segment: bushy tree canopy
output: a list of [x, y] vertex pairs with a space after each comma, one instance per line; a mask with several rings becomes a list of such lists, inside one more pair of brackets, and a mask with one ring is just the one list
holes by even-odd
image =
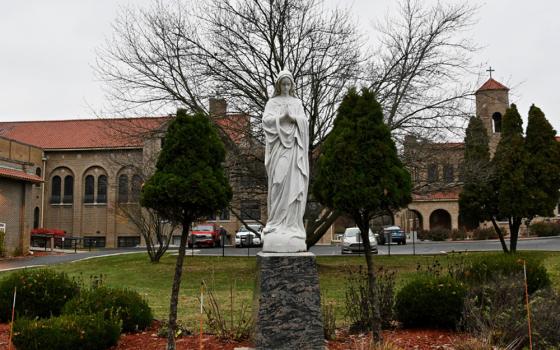
[[361, 94], [352, 88], [344, 98], [338, 110], [332, 131], [327, 137], [323, 145], [318, 163], [316, 179], [312, 189], [316, 198], [327, 207], [346, 213], [352, 217], [360, 229], [361, 238], [364, 247], [368, 273], [369, 298], [374, 308], [374, 315], [371, 325], [373, 340], [381, 341], [381, 320], [376, 293], [374, 268], [369, 237], [369, 222], [374, 214], [404, 207], [411, 201], [411, 178], [398, 157], [396, 148], [388, 128], [384, 122], [382, 110], [373, 93], [367, 89], [362, 89]]
[[355, 89], [351, 89], [340, 105], [333, 129], [324, 143], [318, 165], [317, 177], [313, 189], [314, 193], [318, 200], [329, 207], [345, 212], [352, 216], [371, 215], [380, 211], [402, 208], [411, 201], [411, 181], [410, 176], [398, 157], [396, 148], [391, 138], [389, 128], [384, 124], [381, 106], [369, 90], [364, 88], [360, 95]]
[[547, 216], [552, 216], [559, 199], [560, 179], [560, 145], [556, 140], [556, 132], [552, 127], [545, 117], [544, 113], [533, 104], [530, 108], [526, 133], [525, 147], [529, 156], [527, 169], [525, 175], [528, 192], [529, 209], [527, 214], [531, 217], [536, 215]]
[[225, 149], [217, 134], [215, 128], [203, 114], [189, 115], [183, 110], [179, 110], [176, 118], [169, 126], [157, 163], [155, 174], [143, 185], [141, 202], [142, 206], [155, 209], [166, 219], [183, 224], [186, 218], [193, 220], [202, 216], [209, 215], [226, 206], [233, 195], [222, 165], [225, 159]]
[[492, 174], [492, 170], [490, 164], [489, 139], [482, 121], [479, 117], [471, 117], [466, 131], [466, 135], [464, 140], [465, 146], [463, 167], [462, 167], [464, 182], [463, 188], [459, 198], [459, 202], [460, 214], [462, 221], [470, 227], [477, 227], [481, 220], [488, 219], [488, 202], [492, 194], [492, 189], [490, 185], [490, 181]]
[[[512, 104], [503, 117], [501, 136], [493, 159], [488, 163], [488, 141], [481, 121], [477, 118], [471, 119], [465, 140], [465, 182], [459, 201], [462, 218], [475, 223], [485, 220], [491, 220], [500, 239], [504, 251], [516, 252], [520, 226], [524, 218], [530, 219], [537, 215], [551, 216], [558, 202], [560, 185], [560, 146], [556, 140], [556, 133], [539, 108], [533, 105], [529, 112], [529, 120], [524, 138], [521, 117], [515, 104]], [[506, 246], [503, 232], [496, 222], [499, 218], [508, 220], [510, 239], [510, 250]]]
[[169, 126], [157, 161], [155, 174], [143, 185], [141, 200], [142, 206], [153, 209], [166, 219], [182, 225], [181, 238], [176, 263], [171, 295], [167, 338], [168, 340], [167, 350], [175, 350], [175, 337], [178, 299], [188, 234], [192, 221], [226, 207], [232, 196], [232, 191], [224, 173], [223, 164], [225, 157], [225, 149], [209, 119], [202, 114], [187, 115], [186, 111], [179, 109], [176, 117]]
[[527, 168], [528, 160], [528, 155], [525, 149], [525, 143], [523, 132], [522, 119], [514, 103], [507, 110], [503, 118], [502, 125], [501, 137], [494, 156], [493, 163], [496, 174], [494, 183], [497, 196], [497, 201], [499, 216], [504, 217], [517, 217], [521, 218], [527, 215], [528, 207], [526, 199], [528, 194], [525, 182], [525, 172]]

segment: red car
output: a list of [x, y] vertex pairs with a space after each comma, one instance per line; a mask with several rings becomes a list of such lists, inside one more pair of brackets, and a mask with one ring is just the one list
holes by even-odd
[[221, 236], [220, 238], [219, 228], [214, 224], [199, 224], [192, 228], [188, 238], [188, 248], [197, 247], [219, 247], [221, 242]]

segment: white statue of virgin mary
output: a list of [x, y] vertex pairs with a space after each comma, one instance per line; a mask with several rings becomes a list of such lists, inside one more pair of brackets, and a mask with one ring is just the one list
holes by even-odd
[[301, 101], [295, 97], [295, 84], [291, 72], [284, 70], [279, 72], [275, 82], [273, 97], [266, 104], [262, 120], [266, 141], [265, 165], [268, 177], [268, 220], [263, 232], [263, 252], [297, 252], [306, 251], [306, 235], [303, 220], [306, 204], [309, 179], [308, 148], [308, 119], [305, 114]]

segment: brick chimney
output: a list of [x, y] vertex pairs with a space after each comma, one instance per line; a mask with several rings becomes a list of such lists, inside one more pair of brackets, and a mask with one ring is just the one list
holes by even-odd
[[221, 98], [210, 98], [209, 103], [209, 112], [211, 116], [218, 116], [222, 117], [226, 115], [227, 109], [227, 103], [225, 99]]

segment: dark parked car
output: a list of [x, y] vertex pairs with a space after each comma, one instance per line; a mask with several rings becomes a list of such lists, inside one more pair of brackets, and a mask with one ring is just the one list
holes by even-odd
[[398, 226], [385, 226], [379, 233], [376, 237], [378, 244], [382, 245], [386, 244], [391, 236], [391, 241], [400, 245], [402, 244], [405, 245], [406, 243], [406, 235], [404, 231]]

